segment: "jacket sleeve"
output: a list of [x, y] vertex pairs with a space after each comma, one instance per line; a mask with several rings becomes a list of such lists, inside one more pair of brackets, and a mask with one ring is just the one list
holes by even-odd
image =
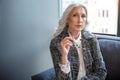
[[59, 43], [55, 41], [57, 40], [52, 39], [54, 40], [51, 40], [50, 46], [50, 50], [53, 62], [56, 75], [54, 76], [56, 76], [56, 80], [71, 80], [70, 76], [70, 72], [68, 73], [64, 73], [61, 69], [59, 65], [61, 62], [61, 53], [59, 49], [58, 50], [59, 46], [57, 44]]
[[105, 80], [107, 73], [107, 72], [103, 58], [101, 52], [98, 41], [95, 35], [89, 42], [89, 43], [91, 47], [91, 52], [93, 53], [91, 53], [93, 58], [92, 71], [83, 78], [81, 79], [84, 80]]

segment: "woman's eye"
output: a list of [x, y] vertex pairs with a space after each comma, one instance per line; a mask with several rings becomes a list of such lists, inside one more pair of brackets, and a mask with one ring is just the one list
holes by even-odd
[[75, 14], [73, 14], [73, 16], [78, 16]]
[[85, 18], [87, 16], [83, 14], [82, 17]]

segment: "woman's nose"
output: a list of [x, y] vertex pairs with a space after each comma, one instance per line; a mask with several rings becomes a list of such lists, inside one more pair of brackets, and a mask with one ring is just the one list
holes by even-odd
[[79, 23], [83, 21], [82, 17], [79, 17], [78, 20]]

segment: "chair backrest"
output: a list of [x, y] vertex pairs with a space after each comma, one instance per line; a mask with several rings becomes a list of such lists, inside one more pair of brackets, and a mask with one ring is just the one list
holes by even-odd
[[120, 70], [119, 72], [120, 64], [120, 37], [113, 36], [103, 35], [97, 35], [101, 50], [106, 66], [107, 70], [107, 75], [106, 80], [120, 80]]

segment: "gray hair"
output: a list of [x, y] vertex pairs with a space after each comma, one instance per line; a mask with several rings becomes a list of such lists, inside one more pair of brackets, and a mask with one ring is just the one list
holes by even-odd
[[74, 4], [70, 4], [65, 10], [60, 20], [59, 19], [59, 24], [57, 28], [55, 34], [54, 32], [54, 37], [58, 36], [63, 30], [65, 28], [67, 19], [71, 11], [74, 7], [78, 7], [79, 6], [84, 8], [86, 12], [87, 15], [87, 6], [84, 4], [76, 3], [72, 3]]

